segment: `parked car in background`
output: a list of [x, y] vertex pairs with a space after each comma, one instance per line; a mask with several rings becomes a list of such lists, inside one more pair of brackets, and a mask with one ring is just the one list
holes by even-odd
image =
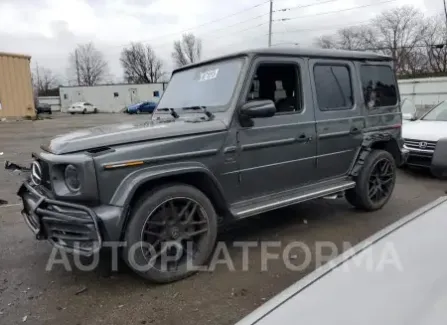
[[342, 325], [379, 325], [413, 324], [424, 325], [445, 324], [447, 317], [446, 299], [447, 295], [447, 260], [443, 258], [447, 241], [445, 234], [447, 227], [447, 197], [444, 196], [394, 223], [319, 268], [283, 291], [240, 321], [235, 325], [290, 325], [295, 324]]
[[149, 113], [153, 113], [157, 106], [157, 103], [150, 101], [146, 101], [135, 104], [129, 105], [126, 110], [127, 113], [132, 114]]
[[92, 104], [88, 102], [76, 102], [78, 103], [73, 103], [68, 109], [67, 111], [72, 114], [79, 113], [85, 114], [88, 113], [97, 113], [98, 111], [97, 107]]
[[409, 149], [409, 156], [406, 165], [418, 167], [429, 168], [434, 176], [441, 178], [447, 176], [447, 102], [443, 101], [431, 109], [420, 118], [415, 120], [413, 119], [403, 124], [402, 133], [404, 140], [404, 148]]
[[36, 114], [46, 113], [51, 114], [52, 114], [51, 107], [51, 105], [44, 103], [38, 103], [36, 106]]

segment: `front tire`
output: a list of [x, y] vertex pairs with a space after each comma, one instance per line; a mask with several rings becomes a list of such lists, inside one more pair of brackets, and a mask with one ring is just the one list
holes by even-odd
[[382, 208], [388, 201], [391, 197], [395, 185], [396, 177], [396, 164], [394, 158], [389, 152], [382, 150], [374, 150], [368, 155], [360, 172], [356, 179], [356, 187], [345, 192], [345, 196], [348, 202], [357, 208], [368, 211], [374, 211]]
[[[203, 266], [208, 260], [213, 251], [217, 236], [217, 214], [211, 202], [206, 195], [196, 188], [188, 185], [180, 184], [172, 184], [162, 186], [144, 194], [132, 210], [131, 217], [125, 236], [126, 246], [123, 250], [123, 258], [132, 270], [149, 281], [157, 283], [168, 283], [180, 280], [196, 273], [199, 266]], [[167, 242], [176, 243], [176, 247], [165, 246]], [[175, 256], [171, 255], [175, 249]], [[176, 260], [167, 262], [173, 258]]]

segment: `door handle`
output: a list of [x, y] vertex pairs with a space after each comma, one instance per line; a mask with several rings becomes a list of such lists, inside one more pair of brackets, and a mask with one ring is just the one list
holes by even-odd
[[361, 130], [359, 128], [355, 127], [353, 127], [352, 129], [351, 127], [350, 134], [357, 134], [361, 132]]
[[301, 142], [307, 142], [305, 143], [312, 141], [312, 137], [308, 137], [305, 133], [302, 133], [302, 134], [298, 136], [298, 141]]

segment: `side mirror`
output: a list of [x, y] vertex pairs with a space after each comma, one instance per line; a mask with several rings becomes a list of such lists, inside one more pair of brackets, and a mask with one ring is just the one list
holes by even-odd
[[409, 113], [405, 113], [403, 114], [402, 115], [403, 119], [406, 120], [413, 121], [417, 120], [416, 115], [414, 114]]
[[274, 116], [276, 112], [276, 108], [274, 102], [271, 100], [254, 100], [256, 101], [251, 101], [244, 104], [240, 109], [240, 114], [247, 117], [252, 118], [259, 118], [270, 117]]

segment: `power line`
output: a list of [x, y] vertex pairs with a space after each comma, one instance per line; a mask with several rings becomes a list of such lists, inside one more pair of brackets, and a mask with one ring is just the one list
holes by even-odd
[[371, 22], [369, 21], [363, 21], [359, 22], [353, 23], [349, 25], [342, 24], [344, 25], [336, 25], [326, 26], [322, 28], [317, 28], [299, 29], [289, 30], [282, 32], [276, 32], [272, 34], [286, 34], [293, 33], [308, 32], [317, 31], [328, 30], [332, 30], [335, 28], [344, 28], [355, 27], [361, 25], [365, 25]]
[[[211, 21], [183, 30], [167, 34], [150, 39], [135, 41], [141, 43], [148, 43], [154, 40], [180, 34], [197, 29], [197, 28], [212, 24], [223, 20], [254, 9], [260, 7], [265, 4], [270, 3], [270, 0], [268, 0], [263, 2], [234, 13]], [[268, 12], [237, 22], [233, 24], [222, 27], [215, 29], [209, 30], [203, 34], [199, 33], [198, 37], [202, 37], [202, 35], [206, 35], [217, 32], [221, 31], [225, 31], [229, 28], [236, 26], [258, 19], [263, 18], [269, 15], [269, 12]], [[311, 7], [331, 2], [340, 1], [338, 0], [328, 0], [321, 2], [308, 4], [292, 7], [290, 7], [291, 10], [294, 9]], [[121, 48], [131, 44], [129, 43], [117, 46], [110, 47], [113, 48]], [[290, 8], [283, 8], [277, 12], [285, 10]], [[161, 44], [167, 44], [166, 42]], [[160, 46], [154, 46], [157, 47], [162, 47]], [[257, 25], [253, 27], [258, 27]], [[168, 43], [171, 44], [171, 42]]]
[[339, 1], [341, 0], [328, 0], [326, 1], [321, 1], [317, 3], [314, 3], [306, 5], [302, 5], [291, 7], [280, 9], [275, 10], [272, 12], [281, 12], [292, 11], [292, 10], [315, 6], [329, 3]]
[[306, 15], [295, 17], [285, 18], [274, 20], [275, 21], [288, 21], [302, 18], [311, 17], [329, 14], [338, 13], [358, 9], [370, 7], [393, 2], [398, 1], [396, 0], [387, 0], [389, 1], [385, 1], [366, 5], [359, 6], [343, 9], [332, 11], [314, 14], [310, 15]]
[[[256, 5], [251, 6], [223, 17], [194, 26], [183, 30], [179, 30], [179, 31], [166, 34], [149, 39], [143, 40], [138, 41], [138, 42], [145, 43], [158, 39], [166, 37], [185, 33], [186, 32], [194, 30], [201, 27], [221, 21], [235, 16], [242, 13], [252, 10], [261, 6], [267, 3], [271, 0], [268, 0], [263, 2]], [[130, 44], [131, 43], [126, 43], [128, 44], [117, 46], [118, 47], [123, 47]], [[259, 16], [256, 17], [252, 19], [260, 18], [259, 17]]]

